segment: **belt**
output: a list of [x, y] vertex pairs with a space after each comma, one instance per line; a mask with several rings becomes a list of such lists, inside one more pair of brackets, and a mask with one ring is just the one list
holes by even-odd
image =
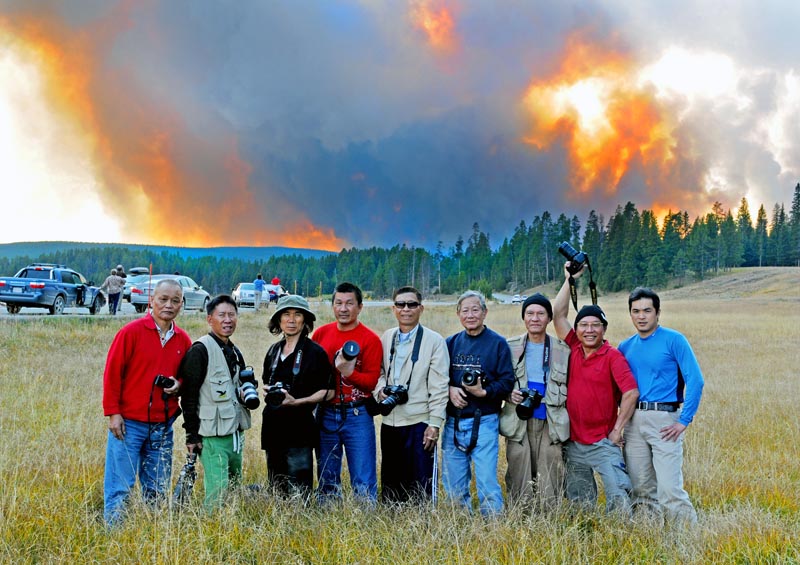
[[345, 402], [333, 402], [329, 404], [329, 406], [346, 409], [359, 407], [366, 404], [366, 399], [362, 399], [357, 401]]
[[650, 410], [670, 412], [674, 412], [678, 410], [680, 406], [680, 403], [674, 402], [638, 402], [637, 409], [642, 410]]

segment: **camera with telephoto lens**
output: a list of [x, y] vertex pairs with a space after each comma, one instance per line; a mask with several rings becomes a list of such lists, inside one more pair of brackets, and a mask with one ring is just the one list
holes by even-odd
[[390, 385], [384, 387], [382, 393], [388, 397], [378, 403], [379, 412], [382, 416], [386, 416], [392, 411], [395, 406], [404, 404], [408, 402], [408, 390], [406, 386], [400, 385]]
[[354, 341], [350, 340], [344, 343], [341, 349], [341, 353], [346, 361], [350, 361], [354, 359], [359, 355], [360, 351], [360, 347], [358, 343]]
[[588, 261], [588, 255], [584, 252], [575, 250], [569, 243], [565, 241], [558, 246], [558, 252], [568, 260], [571, 264], [566, 268], [571, 275], [574, 275], [578, 273]]
[[273, 408], [278, 407], [282, 404], [286, 396], [284, 389], [288, 391], [288, 386], [279, 381], [267, 388], [266, 399], [267, 404]]
[[252, 367], [248, 366], [240, 371], [239, 376], [241, 384], [239, 389], [239, 393], [243, 403], [248, 410], [253, 410], [259, 407], [260, 402], [257, 390], [258, 383], [254, 375], [254, 371]]
[[516, 407], [516, 415], [522, 420], [527, 420], [531, 418], [534, 412], [541, 404], [543, 396], [538, 390], [532, 389], [520, 389], [518, 392], [522, 395], [523, 399]]
[[485, 372], [481, 369], [465, 369], [462, 374], [461, 382], [462, 386], [473, 386], [480, 382], [483, 386], [486, 381], [485, 376], [486, 376]]
[[165, 389], [173, 387], [175, 384], [175, 380], [170, 377], [158, 374], [155, 378], [154, 385], [160, 388]]

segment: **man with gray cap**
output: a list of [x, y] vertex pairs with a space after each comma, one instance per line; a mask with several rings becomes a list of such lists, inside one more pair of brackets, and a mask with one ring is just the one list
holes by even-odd
[[539, 292], [524, 300], [521, 317], [528, 332], [508, 339], [514, 365], [516, 381], [515, 389], [507, 398], [501, 414], [500, 433], [505, 436], [507, 461], [506, 486], [510, 502], [540, 509], [552, 509], [563, 497], [564, 469], [561, 444], [569, 439], [569, 422], [566, 413], [566, 385], [570, 349], [566, 343], [547, 334], [547, 327], [554, 317], [550, 300]]
[[305, 298], [298, 295], [286, 295], [280, 298], [268, 326], [270, 332], [283, 338], [270, 347], [264, 359], [263, 378], [266, 401], [263, 416], [261, 446], [266, 452], [269, 483], [278, 491], [284, 494], [300, 493], [306, 498], [311, 495], [313, 487], [313, 452], [319, 441], [319, 429], [314, 416], [317, 405], [333, 392], [332, 370], [325, 350], [307, 336], [313, 331], [315, 317]]
[[639, 395], [636, 381], [625, 358], [604, 339], [608, 322], [602, 309], [596, 305], [587, 305], [580, 309], [572, 328], [568, 319], [570, 292], [570, 277], [578, 278], [586, 267], [574, 275], [570, 275], [568, 261], [565, 266], [565, 280], [553, 304], [554, 324], [557, 335], [571, 347], [568, 376], [569, 388], [569, 401], [567, 405], [570, 422], [570, 441], [566, 447], [566, 468], [565, 489], [568, 500], [593, 508], [597, 499], [597, 489], [593, 472], [597, 471], [603, 482], [606, 498], [607, 511], [618, 511], [630, 516], [631, 507], [630, 500], [631, 481], [626, 471], [622, 453], [624, 427], [633, 414]]

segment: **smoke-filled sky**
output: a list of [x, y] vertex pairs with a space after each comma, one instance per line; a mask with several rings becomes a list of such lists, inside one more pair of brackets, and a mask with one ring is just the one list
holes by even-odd
[[800, 59], [796, 36], [800, 18], [800, 2], [679, 0], [670, 2], [584, 1], [349, 0], [252, 2], [177, 0], [0, 0], [0, 241], [72, 240], [180, 245], [281, 245], [339, 250], [342, 246], [449, 245], [477, 221], [497, 245], [519, 223], [547, 211], [585, 218], [591, 208], [608, 217], [618, 205], [632, 200], [640, 210], [688, 210], [692, 216], [707, 213], [715, 200], [734, 210], [746, 196], [753, 216], [760, 205], [788, 204], [800, 174]]

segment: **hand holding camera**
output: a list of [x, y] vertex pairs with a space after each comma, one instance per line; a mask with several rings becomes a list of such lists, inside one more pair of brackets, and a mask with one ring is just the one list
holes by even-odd
[[517, 392], [522, 399], [516, 406], [516, 415], [522, 420], [527, 420], [531, 418], [534, 412], [541, 404], [543, 396], [540, 392], [534, 389], [521, 389]]
[[273, 408], [281, 406], [286, 398], [289, 388], [287, 385], [279, 381], [271, 385], [265, 387], [266, 395], [265, 393], [265, 398], [267, 405]]
[[463, 371], [461, 381], [462, 386], [467, 392], [476, 397], [485, 397], [487, 393], [483, 386], [486, 382], [486, 374], [482, 369], [478, 368], [476, 369], [468, 368]]
[[351, 375], [355, 369], [357, 356], [360, 354], [360, 345], [356, 342], [351, 340], [344, 343], [340, 350], [337, 353], [334, 360], [335, 367], [343, 377], [347, 377]]
[[406, 386], [400, 385], [390, 385], [384, 387], [382, 390], [382, 399], [378, 404], [379, 413], [383, 416], [389, 415], [395, 406], [404, 404], [408, 402], [408, 390]]
[[164, 393], [168, 395], [176, 394], [180, 387], [180, 383], [173, 377], [167, 377], [160, 374], [155, 377], [154, 386], [162, 388]]

